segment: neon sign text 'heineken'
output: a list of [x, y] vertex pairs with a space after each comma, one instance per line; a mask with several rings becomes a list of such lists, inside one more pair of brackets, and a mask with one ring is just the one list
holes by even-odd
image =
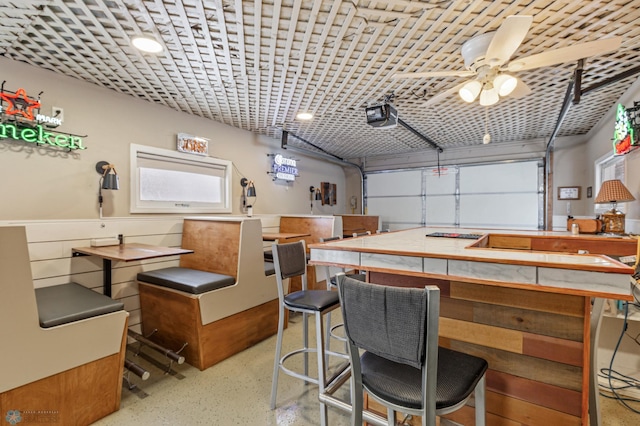
[[44, 144], [71, 149], [87, 149], [83, 145], [82, 138], [75, 136], [60, 134], [55, 134], [47, 131], [39, 124], [33, 127], [22, 127], [9, 123], [0, 123], [0, 139], [9, 138], [24, 141], [29, 143]]

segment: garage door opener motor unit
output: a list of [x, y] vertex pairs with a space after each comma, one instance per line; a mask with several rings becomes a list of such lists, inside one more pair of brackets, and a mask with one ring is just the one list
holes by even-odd
[[398, 116], [396, 108], [390, 104], [377, 105], [379, 106], [366, 107], [365, 112], [366, 112], [367, 124], [375, 128], [389, 128], [396, 127], [398, 122]]

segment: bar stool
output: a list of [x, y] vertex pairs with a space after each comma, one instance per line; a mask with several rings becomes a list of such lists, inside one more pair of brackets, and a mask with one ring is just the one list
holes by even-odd
[[[337, 329], [343, 328], [344, 324], [342, 323], [331, 326], [331, 312], [328, 312], [326, 316], [326, 341], [328, 342], [331, 337], [345, 343], [345, 353], [347, 352], [346, 337], [340, 335], [336, 333]], [[337, 289], [337, 284], [336, 275], [331, 273], [331, 267], [325, 266], [325, 271], [327, 290], [332, 290]], [[348, 273], [347, 276], [362, 281], [366, 281], [366, 273]], [[335, 237], [320, 238], [320, 243], [340, 240], [343, 238], [339, 236], [333, 236]], [[340, 272], [344, 273], [346, 272], [345, 268], [340, 268]]]
[[[339, 274], [338, 284], [345, 329], [348, 338], [351, 363], [352, 396], [351, 425], [361, 425], [363, 420], [376, 425], [395, 425], [396, 411], [408, 414], [422, 416], [422, 426], [436, 426], [436, 417], [453, 412], [463, 407], [471, 397], [475, 394], [475, 426], [485, 426], [485, 375], [488, 368], [488, 361], [475, 356], [438, 346], [438, 333], [440, 290], [435, 286], [427, 286], [423, 289], [385, 286], [371, 283], [366, 284]], [[363, 389], [372, 399], [387, 407], [387, 420], [363, 408]]]
[[[270, 406], [275, 409], [279, 370], [286, 374], [318, 385], [320, 395], [324, 392], [327, 382], [326, 377], [325, 354], [347, 357], [341, 354], [325, 350], [323, 315], [339, 307], [339, 297], [337, 292], [325, 290], [308, 290], [306, 270], [306, 253], [304, 240], [292, 243], [278, 244], [272, 244], [272, 250], [278, 288], [279, 306], [279, 317]], [[303, 347], [281, 355], [284, 329], [285, 310], [302, 313], [303, 321]], [[287, 359], [301, 353], [304, 357], [304, 374], [288, 369], [284, 364]], [[302, 290], [287, 294], [284, 285], [285, 279], [301, 276]], [[309, 347], [308, 336], [308, 317], [311, 313], [315, 317], [316, 337], [316, 348]], [[308, 353], [316, 352], [318, 368], [317, 378], [311, 377], [308, 370]], [[327, 406], [320, 401], [320, 418], [322, 426], [327, 424]]]

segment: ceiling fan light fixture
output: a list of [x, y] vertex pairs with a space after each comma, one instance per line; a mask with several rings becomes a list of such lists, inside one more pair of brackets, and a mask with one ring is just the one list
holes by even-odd
[[495, 77], [493, 82], [494, 90], [495, 88], [500, 96], [507, 96], [513, 92], [517, 85], [517, 79], [509, 74], [500, 74]]
[[472, 80], [465, 84], [459, 91], [459, 96], [466, 102], [470, 103], [474, 101], [480, 93], [482, 86], [480, 82], [476, 80]]
[[499, 96], [497, 91], [494, 87], [490, 89], [483, 89], [480, 94], [480, 98], [479, 103], [483, 106], [490, 106], [496, 104], [499, 100]]

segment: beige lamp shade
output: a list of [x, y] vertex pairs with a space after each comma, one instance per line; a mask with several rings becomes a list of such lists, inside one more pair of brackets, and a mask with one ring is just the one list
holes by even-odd
[[635, 198], [623, 184], [620, 180], [608, 180], [603, 182], [598, 194], [594, 202], [598, 204], [603, 203], [612, 203], [612, 209], [602, 214], [603, 226], [604, 233], [620, 234], [624, 234], [625, 228], [625, 214], [615, 209], [618, 202], [626, 202], [635, 200]]
[[597, 204], [604, 203], [615, 203], [633, 201], [635, 200], [635, 198], [624, 185], [620, 180], [614, 179], [616, 180], [610, 180], [603, 182], [598, 194], [594, 202]]

